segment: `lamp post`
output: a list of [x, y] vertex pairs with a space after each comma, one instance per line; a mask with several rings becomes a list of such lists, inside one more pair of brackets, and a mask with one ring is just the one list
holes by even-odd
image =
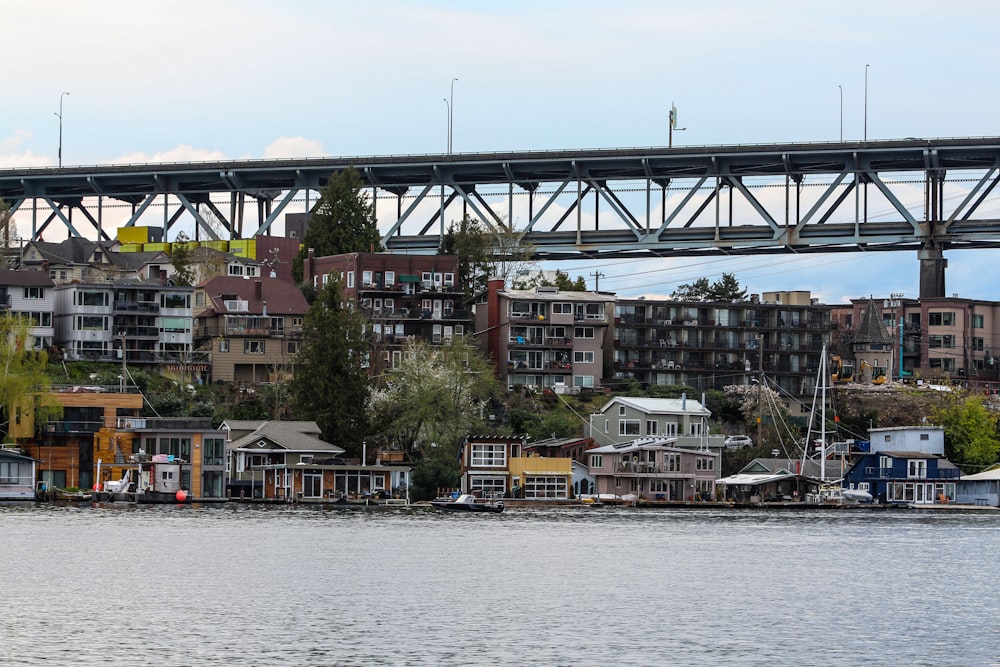
[[864, 141], [867, 141], [867, 116], [868, 94], [868, 74], [869, 64], [866, 64], [865, 68], [864, 99]]
[[453, 103], [454, 93], [454, 84], [459, 78], [453, 77], [450, 83], [450, 94], [448, 102], [448, 154], [451, 154], [453, 149], [453, 111], [454, 107]]
[[838, 85], [840, 93], [840, 141], [843, 142], [843, 90], [842, 85]]
[[447, 97], [442, 99], [446, 105], [447, 111], [446, 120], [446, 124], [447, 146], [446, 151], [449, 155], [451, 152], [451, 110], [450, 103]]
[[54, 114], [59, 118], [59, 133], [58, 156], [58, 166], [62, 168], [62, 130], [63, 108], [63, 100], [64, 96], [69, 95], [69, 92], [63, 92], [60, 94], [59, 107], [59, 112]]

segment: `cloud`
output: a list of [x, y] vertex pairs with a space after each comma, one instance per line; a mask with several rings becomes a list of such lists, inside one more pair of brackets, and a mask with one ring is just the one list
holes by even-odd
[[298, 136], [294, 137], [280, 137], [265, 148], [263, 158], [269, 159], [316, 157], [328, 156], [321, 143], [304, 137]]
[[181, 145], [171, 149], [153, 154], [138, 152], [129, 153], [113, 158], [107, 162], [111, 164], [137, 164], [160, 163], [193, 162], [202, 162], [224, 160], [230, 159], [225, 154], [217, 150], [198, 148], [186, 145]]
[[24, 148], [25, 144], [33, 139], [32, 133], [23, 129], [16, 129], [12, 135], [0, 139], [0, 168], [20, 168], [53, 166], [52, 157], [45, 155], [37, 155], [30, 150]]

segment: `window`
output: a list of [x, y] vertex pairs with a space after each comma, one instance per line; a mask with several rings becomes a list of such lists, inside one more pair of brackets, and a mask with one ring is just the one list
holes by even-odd
[[107, 330], [107, 318], [100, 316], [77, 316], [77, 330], [83, 331], [87, 330], [92, 331], [96, 331]]
[[244, 343], [244, 354], [252, 354], [263, 355], [265, 352], [265, 341], [261, 340], [246, 340]]
[[634, 419], [625, 419], [619, 421], [619, 435], [639, 436], [641, 434], [640, 429], [640, 420]]
[[594, 351], [574, 351], [574, 363], [594, 363]]
[[619, 405], [619, 416], [624, 416], [626, 415], [626, 411], [627, 409], [625, 405]]
[[229, 268], [228, 273], [232, 276], [242, 276], [244, 272], [243, 265], [239, 264], [232, 264], [227, 268]]
[[[369, 287], [373, 286], [373, 282], [372, 271], [368, 270], [362, 272], [362, 287]], [[349, 278], [347, 279], [351, 280], [351, 273], [348, 274]]]
[[506, 467], [506, 446], [501, 443], [480, 443], [472, 442], [472, 448], [471, 465], [482, 467]]
[[391, 286], [395, 284], [395, 271], [386, 271], [384, 275], [385, 275], [384, 282], [385, 280], [385, 286]]
[[594, 376], [574, 376], [573, 381], [573, 386], [575, 387], [594, 388]]
[[926, 460], [920, 459], [912, 459], [908, 461], [907, 472], [907, 477], [912, 479], [917, 478], [922, 479], [927, 477], [927, 464]]
[[656, 420], [646, 420], [646, 435], [651, 436], [657, 435], [657, 431], [658, 423]]
[[300, 341], [286, 341], [287, 345], [286, 350], [287, 354], [298, 354], [300, 347]]
[[42, 287], [24, 287], [24, 299], [42, 299], [44, 295], [44, 291]]
[[955, 320], [955, 314], [950, 311], [943, 311], [939, 312], [929, 312], [928, 322], [929, 326], [954, 326]]
[[574, 338], [581, 338], [594, 339], [594, 327], [574, 327]]
[[205, 438], [203, 444], [203, 461], [204, 465], [222, 465], [224, 460], [225, 440], [222, 438]]
[[454, 273], [444, 273], [444, 286], [454, 286], [455, 282], [455, 278]]
[[348, 271], [347, 274], [347, 285], [346, 283], [347, 288], [354, 288], [354, 281], [355, 275], [354, 271]]
[[972, 350], [983, 351], [984, 349], [984, 337], [972, 337]]
[[501, 477], [476, 477], [471, 479], [470, 487], [470, 491], [483, 498], [502, 497], [505, 492], [505, 480]]
[[572, 314], [572, 305], [569, 303], [554, 303], [552, 306], [552, 310], [553, 314]]
[[601, 468], [603, 464], [603, 460], [602, 455], [596, 454], [598, 455], [590, 455], [590, 468]]
[[180, 317], [160, 317], [160, 329], [162, 332], [175, 333], [186, 333], [190, 331], [190, 321], [188, 318]]
[[190, 299], [190, 295], [185, 293], [164, 293], [160, 295], [160, 305], [164, 308], [185, 309], [191, 307]]
[[972, 314], [972, 328], [984, 328], [984, 314]]
[[230, 352], [230, 347], [229, 340], [224, 338], [219, 340], [219, 352]]
[[[78, 293], [77, 298], [78, 305], [89, 306], [108, 306], [108, 294], [105, 292], [85, 291]], [[29, 298], [27, 294], [25, 294], [25, 298]], [[41, 298], [40, 296], [36, 298]]]

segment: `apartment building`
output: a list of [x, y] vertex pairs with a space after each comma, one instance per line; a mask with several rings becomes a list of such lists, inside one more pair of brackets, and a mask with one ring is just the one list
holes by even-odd
[[53, 346], [55, 337], [53, 318], [55, 299], [54, 284], [45, 272], [26, 270], [2, 270], [0, 274], [0, 312], [23, 317], [29, 321], [33, 347], [37, 350], [49, 349]]
[[671, 300], [619, 299], [615, 307], [613, 335], [614, 348], [613, 363], [615, 383], [631, 380], [644, 385], [689, 385], [701, 391], [750, 382], [752, 377], [762, 372], [793, 396], [811, 394], [815, 386], [823, 345], [831, 341], [831, 306], [819, 304], [807, 291], [764, 292], [761, 299], [754, 295], [746, 302], [682, 302]]
[[192, 287], [164, 285], [157, 281], [123, 281], [112, 283], [75, 283], [55, 287], [55, 333], [57, 345], [63, 346], [66, 360], [114, 361], [130, 365], [142, 364], [149, 365], [183, 364], [192, 362]]
[[402, 255], [386, 253], [350, 253], [316, 258], [311, 255], [304, 262], [303, 277], [319, 289], [335, 275], [339, 281], [345, 299], [368, 317], [373, 349], [370, 368], [373, 373], [397, 366], [400, 362], [403, 348], [408, 341], [416, 339], [440, 345], [469, 332], [471, 314], [464, 302], [465, 296], [458, 282], [458, 257], [453, 255]]
[[615, 297], [608, 293], [584, 291], [562, 291], [553, 287], [540, 287], [530, 290], [505, 290], [503, 279], [490, 280], [484, 300], [477, 305], [475, 319], [479, 343], [494, 362], [497, 376], [507, 388], [532, 387], [560, 392], [602, 387], [610, 372], [612, 351], [609, 334], [615, 307]]
[[[862, 368], [862, 361], [876, 365], [880, 362], [888, 366], [890, 379], [903, 379], [958, 382], [974, 390], [994, 392], [1000, 390], [1000, 365], [997, 361], [997, 352], [1000, 347], [1000, 303], [962, 298], [956, 296], [917, 299], [906, 299], [894, 295], [889, 298], [852, 299], [851, 304], [834, 308], [832, 315], [838, 334], [838, 353], [852, 360], [856, 369]], [[885, 330], [888, 343], [874, 349], [865, 343], [872, 337], [865, 319], [874, 320]]]

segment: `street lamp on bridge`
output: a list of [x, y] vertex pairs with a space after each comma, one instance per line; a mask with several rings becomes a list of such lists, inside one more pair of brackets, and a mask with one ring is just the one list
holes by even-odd
[[58, 166], [62, 168], [62, 130], [63, 108], [63, 98], [71, 93], [68, 92], [62, 92], [60, 96], [59, 109], [58, 113], [53, 113], [59, 118], [59, 133], [58, 156]]

